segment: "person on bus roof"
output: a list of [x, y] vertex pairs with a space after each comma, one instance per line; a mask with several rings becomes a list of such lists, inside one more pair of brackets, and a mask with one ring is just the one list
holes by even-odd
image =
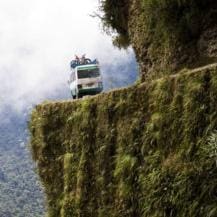
[[76, 64], [80, 64], [80, 59], [76, 54], [75, 56], [75, 60]]
[[81, 64], [85, 64], [85, 59], [86, 61], [85, 55], [86, 54], [82, 55], [80, 62]]

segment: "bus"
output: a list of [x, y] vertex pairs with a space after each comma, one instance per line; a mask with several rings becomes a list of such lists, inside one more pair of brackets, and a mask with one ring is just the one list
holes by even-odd
[[72, 97], [74, 99], [82, 98], [84, 96], [91, 95], [95, 95], [101, 93], [103, 90], [103, 85], [102, 78], [100, 70], [99, 62], [97, 60], [91, 61], [90, 59], [86, 59], [82, 62], [77, 59], [71, 62], [71, 72], [69, 81], [68, 81]]

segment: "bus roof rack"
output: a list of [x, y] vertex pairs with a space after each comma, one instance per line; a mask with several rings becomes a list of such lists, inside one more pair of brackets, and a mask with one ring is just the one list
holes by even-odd
[[99, 63], [97, 59], [92, 60], [88, 58], [85, 58], [85, 56], [82, 56], [82, 58], [78, 58], [76, 55], [76, 59], [71, 61], [70, 65], [72, 69], [74, 69], [78, 66], [92, 64], [97, 64]]

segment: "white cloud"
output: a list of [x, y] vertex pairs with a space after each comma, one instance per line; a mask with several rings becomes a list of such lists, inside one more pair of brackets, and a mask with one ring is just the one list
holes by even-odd
[[86, 54], [92, 58], [97, 57], [102, 63], [107, 65], [119, 62], [127, 63], [129, 57], [132, 57], [132, 51], [120, 51], [112, 46], [111, 38], [103, 34], [99, 26], [99, 21], [88, 16], [98, 8], [98, 0], [19, 0], [0, 0], [0, 101], [0, 111], [4, 104], [13, 104], [17, 110], [29, 104], [37, 102], [46, 98], [49, 93], [57, 91], [61, 87], [69, 88], [66, 83], [68, 78], [69, 70], [69, 63], [75, 54]]

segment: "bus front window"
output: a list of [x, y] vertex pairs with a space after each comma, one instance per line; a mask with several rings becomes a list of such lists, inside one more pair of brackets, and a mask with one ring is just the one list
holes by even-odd
[[91, 78], [95, 78], [100, 76], [100, 73], [98, 68], [94, 69], [92, 69], [78, 70], [78, 79]]

